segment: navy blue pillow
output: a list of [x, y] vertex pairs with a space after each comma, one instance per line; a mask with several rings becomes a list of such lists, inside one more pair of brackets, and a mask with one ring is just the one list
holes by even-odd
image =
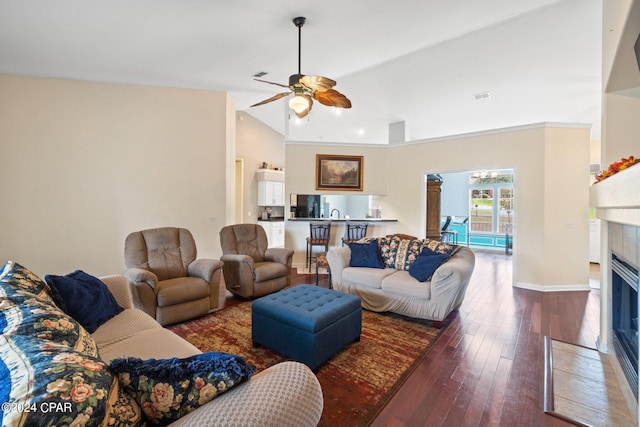
[[424, 248], [420, 254], [410, 266], [408, 271], [410, 275], [419, 281], [422, 282], [430, 280], [436, 269], [450, 258], [451, 255], [435, 253]]
[[99, 279], [80, 270], [77, 270], [65, 276], [46, 275], [45, 279], [51, 289], [52, 297], [57, 305], [65, 312], [72, 317], [86, 329], [89, 333], [93, 333], [99, 326], [116, 315], [123, 311], [105, 284]]
[[384, 265], [380, 256], [377, 239], [373, 239], [367, 243], [349, 243], [348, 245], [351, 251], [350, 267], [361, 267], [384, 268]]

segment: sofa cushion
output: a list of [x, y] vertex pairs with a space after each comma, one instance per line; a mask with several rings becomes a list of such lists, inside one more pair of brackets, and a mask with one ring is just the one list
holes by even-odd
[[432, 276], [438, 267], [451, 257], [445, 253], [435, 253], [428, 249], [423, 249], [423, 250], [414, 262], [409, 266], [409, 274], [417, 280], [423, 282], [431, 279]]
[[159, 307], [164, 307], [179, 304], [185, 302], [193, 301], [202, 298], [208, 298], [210, 293], [210, 285], [203, 279], [195, 277], [180, 277], [157, 282], [157, 302]]
[[384, 278], [396, 272], [396, 269], [386, 268], [382, 269], [365, 267], [346, 267], [342, 273], [342, 282], [351, 283], [376, 289], [380, 289]]
[[350, 267], [361, 267], [384, 268], [384, 265], [380, 256], [378, 241], [374, 239], [364, 243], [356, 242], [347, 244], [351, 250]]
[[118, 305], [115, 299], [105, 284], [99, 279], [80, 270], [77, 270], [64, 276], [46, 275], [45, 279], [51, 288], [51, 292], [56, 304], [76, 320], [88, 331], [92, 333], [104, 322], [121, 312], [123, 308]]
[[384, 278], [381, 285], [382, 291], [391, 295], [395, 295], [417, 299], [426, 300], [431, 299], [431, 282], [419, 282], [408, 273], [410, 272], [404, 270], [400, 271], [396, 270], [394, 273]]
[[113, 372], [117, 374], [121, 385], [136, 398], [149, 422], [156, 425], [167, 425], [206, 403], [241, 382], [249, 379], [255, 371], [255, 366], [248, 365], [243, 357], [228, 354], [211, 352], [196, 355], [188, 358], [154, 359], [142, 360], [138, 358], [125, 358], [113, 360], [110, 365]]
[[287, 276], [287, 266], [284, 264], [273, 262], [256, 262], [254, 264], [255, 282], [263, 282], [269, 280], [276, 279]]
[[[22, 335], [2, 335], [0, 341], [0, 400], [8, 403], [13, 410], [3, 410], [2, 425], [32, 425], [36, 426], [55, 425], [106, 425], [105, 420], [111, 417], [117, 419], [118, 415], [112, 412], [112, 405], [118, 398], [118, 382], [109, 370], [107, 365], [98, 359], [75, 351], [70, 347], [50, 341]], [[125, 425], [122, 420], [117, 420], [119, 425]]]

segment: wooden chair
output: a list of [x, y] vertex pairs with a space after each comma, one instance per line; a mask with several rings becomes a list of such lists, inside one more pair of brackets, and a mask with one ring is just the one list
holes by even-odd
[[313, 246], [320, 246], [324, 247], [324, 252], [327, 252], [330, 238], [331, 220], [325, 221], [312, 221], [309, 223], [310, 227], [310, 235], [306, 239], [307, 246], [306, 261], [306, 267], [310, 268], [313, 251]]
[[356, 222], [346, 221], [345, 233], [342, 239], [342, 247], [349, 243], [355, 242], [361, 239], [366, 236], [368, 226], [368, 222]]

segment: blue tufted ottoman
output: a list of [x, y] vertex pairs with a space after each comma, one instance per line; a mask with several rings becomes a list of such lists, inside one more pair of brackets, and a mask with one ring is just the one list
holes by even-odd
[[360, 298], [355, 296], [311, 285], [299, 285], [257, 299], [252, 304], [252, 338], [254, 346], [263, 345], [305, 364], [314, 370], [348, 344], [360, 339], [362, 320], [362, 311]]

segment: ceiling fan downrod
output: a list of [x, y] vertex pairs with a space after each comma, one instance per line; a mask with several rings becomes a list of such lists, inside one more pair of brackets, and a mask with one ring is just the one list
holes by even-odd
[[298, 74], [301, 75], [301, 29], [303, 25], [304, 25], [306, 21], [306, 17], [297, 17], [293, 19], [293, 22], [298, 29]]

